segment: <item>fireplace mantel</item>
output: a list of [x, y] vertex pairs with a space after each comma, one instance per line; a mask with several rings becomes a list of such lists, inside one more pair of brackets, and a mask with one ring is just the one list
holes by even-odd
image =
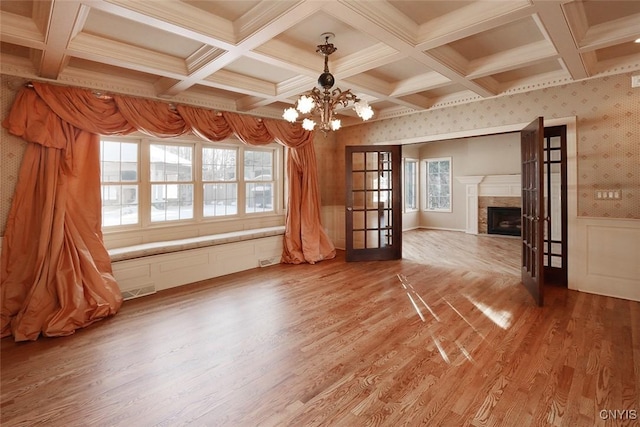
[[455, 178], [460, 182], [466, 185], [466, 233], [473, 234], [478, 234], [478, 197], [483, 196], [510, 197], [521, 197], [521, 183], [520, 174], [512, 174], [510, 175], [488, 175], [460, 176]]

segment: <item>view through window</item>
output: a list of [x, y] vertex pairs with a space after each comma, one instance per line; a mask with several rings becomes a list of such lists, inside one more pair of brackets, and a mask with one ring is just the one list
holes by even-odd
[[282, 164], [277, 161], [276, 154], [280, 151], [273, 147], [247, 147], [240, 143], [220, 145], [195, 142], [162, 142], [139, 139], [104, 138], [101, 142], [102, 220], [103, 227], [127, 226], [141, 226], [174, 222], [185, 222], [275, 212], [278, 182], [283, 172], [275, 169]]
[[426, 210], [435, 211], [442, 211], [451, 212], [451, 158], [441, 158], [439, 159], [429, 159], [425, 160], [426, 168]]

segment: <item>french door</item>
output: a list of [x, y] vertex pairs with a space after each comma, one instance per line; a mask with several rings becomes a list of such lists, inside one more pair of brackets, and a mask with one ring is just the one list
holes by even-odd
[[568, 238], [567, 227], [568, 218], [567, 195], [566, 126], [544, 127], [544, 173], [545, 177], [544, 243], [544, 274], [545, 284], [566, 287], [568, 282], [567, 253], [567, 242]]
[[521, 131], [521, 158], [522, 164], [521, 168], [522, 190], [522, 282], [539, 306], [543, 306], [544, 269], [543, 265], [544, 251], [544, 186], [544, 162], [543, 157], [544, 129], [543, 118], [539, 117]]
[[346, 146], [346, 261], [383, 260], [398, 259], [402, 257], [402, 242], [401, 177], [400, 173], [401, 159], [401, 146]]

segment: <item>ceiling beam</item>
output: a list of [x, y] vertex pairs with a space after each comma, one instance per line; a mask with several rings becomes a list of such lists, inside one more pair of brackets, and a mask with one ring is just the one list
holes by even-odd
[[487, 8], [486, 2], [477, 1], [457, 10], [431, 20], [421, 25], [418, 34], [416, 48], [423, 51], [429, 50], [512, 22], [530, 16], [533, 8], [528, 0], [512, 0], [508, 1], [491, 2], [491, 7]]
[[68, 59], [66, 54], [66, 50], [71, 40], [83, 26], [89, 9], [78, 1], [67, 0], [69, 1], [54, 0], [51, 4], [51, 12], [49, 16], [49, 21], [46, 28], [45, 43], [39, 68], [39, 75], [45, 78], [52, 79], [57, 79], [64, 66]]
[[547, 40], [552, 43], [558, 54], [561, 58], [567, 71], [573, 79], [578, 80], [583, 79], [588, 77], [588, 72], [582, 57], [576, 49], [576, 44], [567, 19], [562, 8], [562, 2], [545, 0], [534, 0], [534, 4], [537, 12], [533, 17], [536, 24]]

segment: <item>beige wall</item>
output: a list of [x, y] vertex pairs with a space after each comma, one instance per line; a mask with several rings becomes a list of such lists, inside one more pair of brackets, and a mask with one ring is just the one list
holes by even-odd
[[344, 168], [337, 169], [335, 166], [335, 159], [337, 155], [335, 133], [330, 133], [325, 136], [320, 132], [316, 132], [314, 143], [318, 167], [318, 171], [330, 171], [329, 174], [320, 173], [319, 178], [319, 184], [321, 199], [321, 205], [327, 206], [336, 204], [336, 194], [342, 187], [337, 184], [344, 182]]
[[[343, 129], [337, 134], [340, 146], [346, 145], [418, 142], [432, 140], [438, 136], [529, 122], [539, 115], [548, 119], [573, 116], [577, 116], [578, 215], [584, 217], [619, 218], [640, 219], [640, 89], [630, 87], [631, 73], [600, 78], [554, 87], [539, 89], [531, 92], [500, 97], [368, 123]], [[599, 201], [595, 199], [595, 189], [619, 189], [622, 193], [622, 199], [615, 201]]]

